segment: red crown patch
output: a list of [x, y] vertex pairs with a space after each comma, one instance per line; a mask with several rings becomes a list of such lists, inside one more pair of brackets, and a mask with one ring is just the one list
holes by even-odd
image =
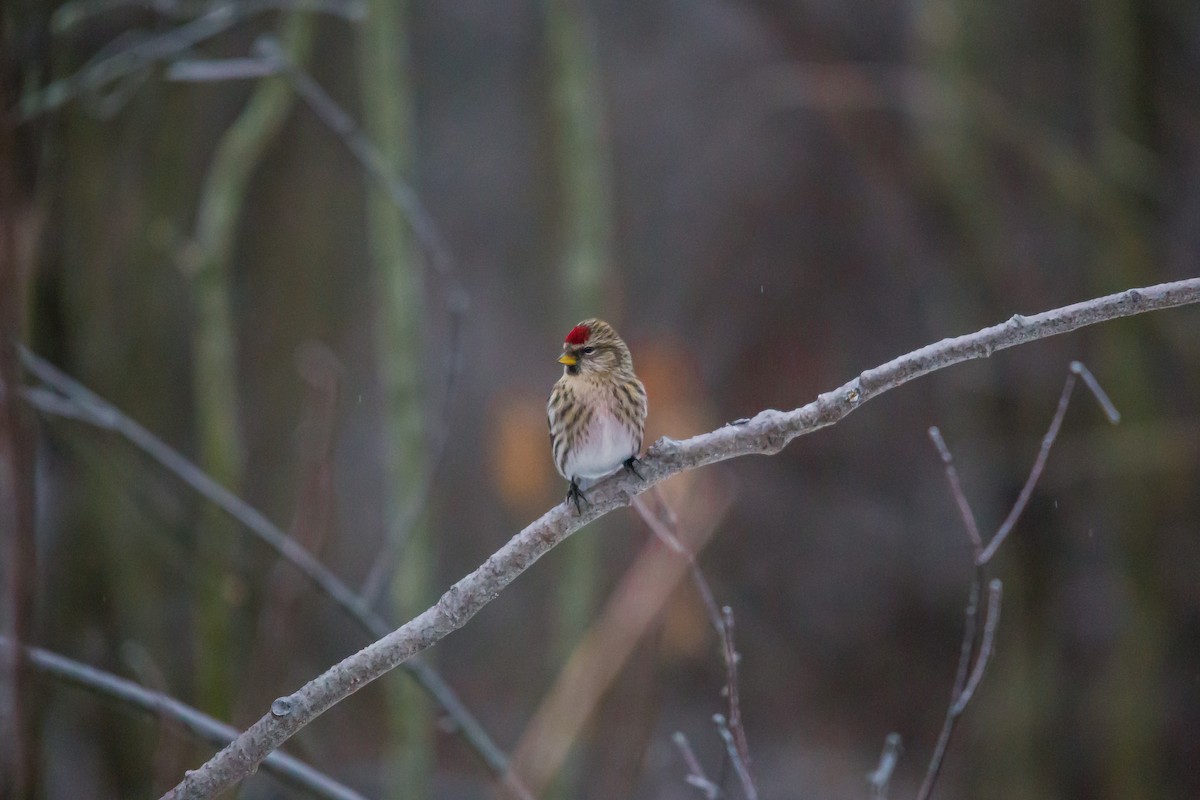
[[566, 335], [565, 342], [568, 344], [577, 345], [585, 343], [590, 335], [590, 328], [585, 325], [577, 325]]

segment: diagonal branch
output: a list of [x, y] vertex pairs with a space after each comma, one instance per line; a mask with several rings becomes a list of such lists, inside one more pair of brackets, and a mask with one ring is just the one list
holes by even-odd
[[[166, 694], [151, 690], [125, 679], [41, 648], [26, 645], [19, 648], [20, 660], [36, 670], [99, 695], [110, 697], [135, 708], [177, 722], [197, 737], [214, 744], [224, 744], [236, 738], [238, 730]], [[301, 789], [326, 800], [365, 800], [362, 795], [286, 754], [274, 751], [263, 762], [264, 771], [293, 787]], [[16, 648], [11, 637], [0, 635], [0, 662], [13, 658]]]
[[1055, 414], [1043, 440], [1034, 464], [1016, 501], [995, 535], [984, 550], [976, 553], [976, 561], [980, 566], [988, 563], [1012, 530], [1032, 495], [1060, 429], [1078, 377], [1083, 377], [1085, 384], [1093, 394], [1112, 423], [1119, 423], [1120, 416], [1115, 407], [1087, 368], [1080, 361], [1072, 361], [1068, 377], [1064, 385]]
[[680, 442], [664, 438], [651, 447], [644, 461], [643, 480], [620, 473], [591, 489], [591, 505], [580, 515], [562, 503], [526, 527], [470, 574], [456, 583], [430, 608], [390, 634], [338, 663], [278, 704], [280, 713], [269, 713], [201, 767], [191, 772], [165, 797], [174, 800], [210, 798], [251, 773], [264, 757], [331, 706], [461, 627], [534, 562], [586, 523], [632, 502], [632, 498], [678, 472], [745, 455], [777, 453], [796, 437], [835, 424], [868, 400], [926, 374], [971, 359], [989, 357], [993, 352], [1108, 320], [1159, 309], [1200, 302], [1200, 277], [1115, 294], [1026, 317], [1016, 315], [1007, 322], [966, 335], [942, 340], [876, 367], [812, 402], [792, 411], [765, 410], [743, 424], [731, 425]]
[[[243, 526], [299, 571], [327, 596], [369, 636], [377, 639], [386, 635], [393, 626], [312, 554], [259, 511], [107, 401], [50, 363], [20, 345], [18, 351], [25, 368], [52, 389], [26, 388], [23, 395], [27, 402], [44, 413], [73, 419], [119, 434]], [[403, 666], [454, 722], [458, 731], [494, 774], [512, 785], [507, 757], [457, 695], [434, 668], [419, 659], [412, 659]], [[528, 797], [528, 793], [522, 786], [510, 786], [518, 797]]]

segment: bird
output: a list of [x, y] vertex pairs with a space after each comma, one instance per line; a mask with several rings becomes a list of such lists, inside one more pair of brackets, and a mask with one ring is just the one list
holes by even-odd
[[553, 459], [560, 474], [571, 483], [565, 502], [574, 504], [577, 513], [582, 513], [581, 504], [588, 502], [583, 490], [592, 482], [615, 472], [622, 466], [642, 480], [638, 467], [648, 405], [645, 387], [635, 374], [630, 350], [610, 324], [594, 318], [581, 321], [567, 333], [558, 362], [564, 366], [563, 374], [554, 385], [547, 402], [547, 413]]

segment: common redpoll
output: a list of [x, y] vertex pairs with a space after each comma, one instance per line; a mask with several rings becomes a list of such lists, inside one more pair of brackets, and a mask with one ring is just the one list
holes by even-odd
[[582, 490], [593, 481], [611, 474], [622, 466], [641, 477], [636, 468], [647, 411], [647, 396], [643, 385], [634, 372], [631, 354], [626, 344], [605, 321], [590, 319], [578, 324], [567, 334], [559, 361], [564, 365], [564, 373], [555, 384], [549, 398], [547, 410], [553, 456], [557, 469], [571, 483], [566, 502], [574, 502], [578, 513], [587, 499]]

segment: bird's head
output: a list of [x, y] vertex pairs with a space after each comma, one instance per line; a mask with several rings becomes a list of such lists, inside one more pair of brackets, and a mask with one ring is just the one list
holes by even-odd
[[565, 337], [562, 354], [558, 360], [570, 375], [590, 375], [597, 376], [632, 371], [632, 359], [627, 346], [608, 323], [597, 319], [590, 319], [577, 324]]

